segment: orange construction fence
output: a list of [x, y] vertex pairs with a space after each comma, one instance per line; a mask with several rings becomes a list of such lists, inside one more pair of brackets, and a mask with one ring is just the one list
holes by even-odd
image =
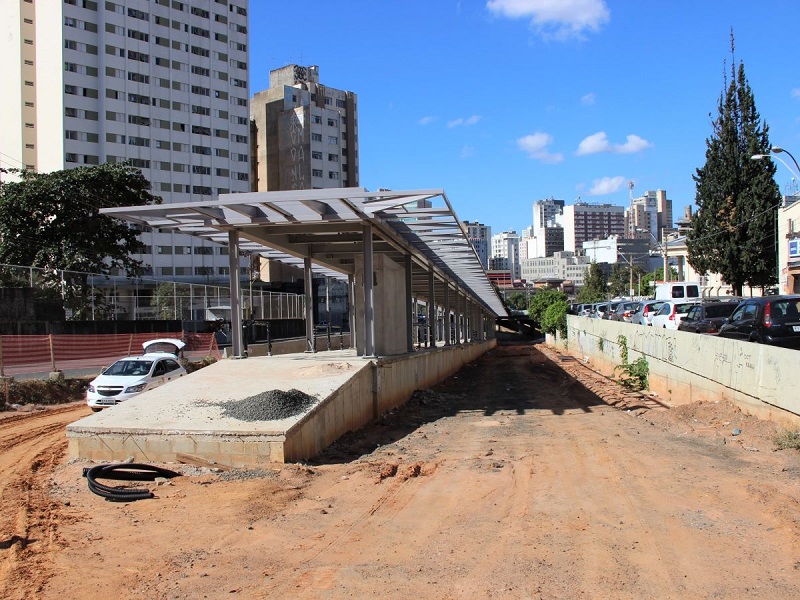
[[7, 376], [60, 370], [62, 371], [98, 368], [107, 365], [124, 356], [140, 354], [143, 350], [142, 343], [159, 338], [176, 338], [185, 342], [184, 356], [190, 360], [207, 357], [220, 358], [221, 354], [213, 333], [165, 332], [157, 333], [78, 335], [0, 335], [0, 376]]

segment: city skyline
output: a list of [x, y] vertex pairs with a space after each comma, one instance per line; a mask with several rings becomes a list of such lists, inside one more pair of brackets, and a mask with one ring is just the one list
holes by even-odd
[[[800, 5], [784, 2], [757, 8], [746, 2], [607, 3], [600, 0], [563, 0], [553, 12], [540, 0], [384, 4], [355, 0], [346, 12], [323, 2], [309, 0], [289, 5], [253, 2], [250, 7], [251, 35], [251, 93], [268, 87], [269, 70], [289, 64], [318, 65], [326, 83], [358, 93], [362, 186], [371, 189], [445, 188], [460, 219], [485, 223], [494, 231], [521, 230], [532, 224], [532, 204], [550, 196], [574, 205], [575, 201], [629, 206], [629, 180], [634, 184], [633, 195], [638, 198], [648, 190], [665, 189], [673, 203], [673, 218], [680, 218], [689, 204], [695, 211], [693, 174], [705, 161], [705, 145], [731, 65], [731, 30], [735, 36], [735, 62], [743, 61], [762, 118], [769, 124], [771, 144], [800, 151], [800, 81], [793, 76], [790, 37], [780, 33], [780, 26], [800, 18]], [[290, 24], [297, 14], [309, 15], [337, 35], [302, 36]], [[780, 164], [775, 179], [783, 192], [792, 182], [793, 173]]]

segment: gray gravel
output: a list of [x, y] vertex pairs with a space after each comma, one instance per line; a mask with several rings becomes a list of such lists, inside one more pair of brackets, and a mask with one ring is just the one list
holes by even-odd
[[224, 416], [246, 422], [279, 420], [303, 413], [316, 403], [319, 399], [296, 389], [292, 389], [288, 391], [276, 390], [267, 391], [239, 400], [213, 403], [223, 409]]

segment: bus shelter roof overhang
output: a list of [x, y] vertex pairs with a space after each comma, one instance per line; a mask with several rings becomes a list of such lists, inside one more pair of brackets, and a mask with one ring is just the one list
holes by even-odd
[[373, 254], [383, 254], [401, 264], [410, 255], [412, 263], [412, 294], [428, 298], [430, 286], [428, 273], [432, 272], [441, 286], [456, 287], [489, 312], [499, 316], [508, 316], [501, 301], [443, 190], [439, 189], [401, 191], [385, 190], [370, 192], [361, 187], [224, 194], [218, 200], [100, 209], [103, 214], [156, 229], [169, 229], [227, 245], [229, 231], [238, 230], [240, 251], [302, 267], [305, 257], [321, 267], [324, 274], [334, 276], [354, 274], [356, 257], [363, 252], [365, 225], [372, 233]]

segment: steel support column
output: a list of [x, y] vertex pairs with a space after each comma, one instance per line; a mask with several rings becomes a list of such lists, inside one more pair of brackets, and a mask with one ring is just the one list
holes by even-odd
[[233, 358], [243, 358], [243, 345], [242, 341], [243, 331], [242, 315], [241, 310], [241, 292], [239, 268], [239, 234], [237, 230], [228, 230], [229, 259], [229, 275], [230, 295], [231, 317], [231, 335], [232, 345], [231, 350]]
[[355, 309], [356, 305], [355, 301], [357, 297], [356, 294], [355, 279], [353, 275], [349, 273], [348, 278], [349, 308], [348, 313], [350, 337], [349, 347], [352, 348], [356, 346], [356, 313]]
[[426, 342], [426, 346], [429, 342], [431, 348], [435, 346], [435, 321], [436, 317], [435, 298], [435, 285], [434, 274], [432, 266], [429, 266], [428, 277], [428, 296], [429, 294], [427, 309], [427, 329], [428, 333]]
[[444, 326], [445, 330], [444, 341], [445, 346], [452, 345], [452, 331], [450, 321], [449, 287], [449, 283], [445, 282], [443, 298], [444, 310]]
[[316, 353], [316, 346], [314, 338], [313, 299], [312, 269], [310, 257], [304, 257], [304, 292], [306, 300], [305, 304], [306, 338], [306, 352]]
[[414, 303], [412, 293], [412, 268], [413, 270], [412, 258], [410, 254], [406, 254], [404, 259], [405, 279], [406, 318], [406, 339], [407, 347], [406, 351], [410, 353], [414, 351], [413, 342], [413, 317]]
[[373, 243], [371, 226], [364, 224], [362, 233], [363, 241], [363, 269], [364, 307], [365, 337], [365, 358], [371, 358], [375, 357], [374, 286]]

